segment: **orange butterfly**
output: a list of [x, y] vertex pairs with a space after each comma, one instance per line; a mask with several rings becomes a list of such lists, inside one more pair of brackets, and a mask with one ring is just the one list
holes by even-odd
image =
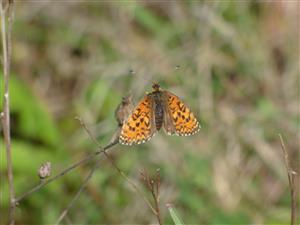
[[136, 144], [140, 144], [151, 139], [152, 136], [163, 126], [168, 135], [174, 135], [186, 136], [194, 134], [199, 131], [200, 125], [192, 112], [177, 96], [168, 91], [161, 90], [159, 84], [152, 84], [153, 91], [145, 96], [138, 104], [129, 117], [125, 121], [122, 126], [119, 142], [126, 145]]

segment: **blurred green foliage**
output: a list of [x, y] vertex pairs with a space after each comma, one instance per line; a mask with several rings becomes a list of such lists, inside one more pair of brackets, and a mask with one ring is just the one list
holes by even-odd
[[10, 78], [10, 99], [11, 97], [10, 107], [12, 115], [12, 119], [15, 123], [16, 127], [15, 128], [13, 123], [12, 131], [19, 132], [15, 135], [24, 135], [24, 139], [30, 139], [38, 141], [50, 146], [57, 147], [60, 145], [60, 136], [59, 131], [56, 126], [55, 122], [47, 110], [47, 107], [32, 94], [26, 85], [19, 80], [13, 75], [11, 80]]
[[[151, 87], [151, 82], [159, 82], [163, 88], [174, 92], [190, 106], [201, 123], [202, 129], [197, 135], [190, 137], [170, 137], [161, 132], [149, 142], [142, 145], [129, 147], [117, 145], [110, 153], [119, 167], [150, 197], [139, 178], [140, 168], [153, 174], [160, 167], [162, 180], [161, 193], [161, 208], [164, 225], [174, 223], [165, 205], [170, 202], [174, 205], [184, 224], [289, 224], [290, 199], [286, 175], [277, 134], [282, 133], [285, 138], [294, 168], [299, 171], [299, 79], [297, 46], [299, 40], [295, 32], [297, 13], [292, 2], [224, 1], [162, 1], [48, 2], [16, 2], [13, 36], [13, 54], [12, 73], [10, 81], [11, 125], [15, 190], [18, 196], [39, 183], [37, 172], [41, 164], [47, 161], [51, 161], [54, 174], [96, 149], [74, 117], [81, 116], [103, 146], [108, 143], [117, 126], [113, 113], [122, 97], [131, 93], [136, 103]], [[103, 156], [102, 163], [62, 224], [149, 224], [156, 221], [144, 201]], [[17, 208], [17, 224], [53, 224], [75, 194], [92, 165], [86, 164], [24, 199]], [[1, 189], [4, 205], [0, 213], [6, 216], [8, 204], [8, 183], [2, 182]], [[5, 152], [1, 150], [1, 177], [6, 175]]]

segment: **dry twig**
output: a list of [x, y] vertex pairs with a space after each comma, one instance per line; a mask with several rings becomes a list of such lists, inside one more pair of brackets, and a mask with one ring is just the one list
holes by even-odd
[[117, 141], [110, 143], [104, 147], [95, 152], [90, 154], [84, 158], [68, 167], [56, 175], [33, 187], [33, 188], [21, 195], [20, 197], [16, 198], [16, 203], [17, 203], [24, 199], [24, 198], [37, 191], [41, 188], [55, 180], [59, 178], [68, 173], [74, 169], [96, 158], [95, 157], [95, 156], [102, 154], [104, 150], [108, 150], [109, 149], [118, 143]]
[[[107, 153], [104, 149], [103, 152], [103, 153], [107, 158], [113, 166], [124, 179], [129, 183], [144, 200], [151, 210], [155, 215], [157, 214], [155, 209], [153, 207], [150, 202], [140, 189], [138, 188], [134, 182], [130, 180], [128, 176], [117, 166], [113, 160]], [[87, 126], [83, 121], [81, 118], [77, 118], [82, 126], [84, 128], [88, 135], [95, 144], [96, 144], [98, 148], [101, 148], [100, 144], [93, 135]]]
[[296, 200], [295, 181], [295, 177], [297, 174], [292, 168], [290, 164], [289, 157], [287, 150], [286, 150], [284, 142], [281, 134], [279, 134], [279, 136], [283, 153], [284, 155], [285, 162], [285, 166], [287, 171], [289, 184], [291, 197], [291, 215], [290, 224], [293, 225], [295, 224], [296, 218]]
[[62, 212], [59, 217], [55, 224], [56, 225], [58, 225], [64, 218], [67, 214], [68, 212], [74, 204], [75, 202], [79, 197], [81, 193], [82, 193], [90, 179], [91, 179], [96, 169], [99, 165], [100, 164], [100, 160], [98, 161], [97, 161], [84, 180], [79, 189], [74, 197], [67, 206]]
[[[15, 213], [15, 196], [13, 180], [13, 176], [11, 147], [10, 124], [10, 119], [9, 96], [9, 78], [10, 72], [11, 50], [11, 35], [12, 23], [13, 1], [11, 0], [9, 1], [1, 1], [0, 12], [1, 16], [2, 38], [3, 60], [4, 89], [3, 106], [3, 113], [1, 117], [2, 121], [3, 129], [4, 141], [6, 149], [7, 165], [7, 169], [9, 189], [9, 198], [10, 202], [9, 217], [9, 223], [14, 225], [15, 221], [14, 215]], [[7, 20], [8, 32], [6, 29], [6, 18]]]
[[150, 192], [154, 201], [155, 213], [155, 215], [157, 219], [159, 224], [162, 225], [161, 219], [161, 215], [159, 205], [160, 198], [159, 194], [160, 182], [160, 171], [161, 170], [157, 169], [155, 179], [151, 178], [147, 172], [145, 171], [141, 171], [140, 173], [144, 182], [146, 187]]

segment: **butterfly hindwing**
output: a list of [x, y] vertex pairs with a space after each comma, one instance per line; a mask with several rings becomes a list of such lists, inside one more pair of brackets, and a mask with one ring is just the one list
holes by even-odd
[[134, 144], [139, 144], [144, 142], [148, 140], [153, 136], [156, 131], [154, 123], [153, 106], [153, 100], [150, 95], [146, 95], [138, 104], [132, 113], [124, 123], [122, 127], [120, 136], [119, 140], [121, 144], [129, 145]]
[[173, 134], [179, 135], [182, 136], [186, 136], [191, 135], [197, 132], [200, 128], [199, 124], [193, 113], [191, 112], [190, 108], [185, 105], [180, 98], [168, 91], [164, 91], [165, 105], [165, 110], [167, 115], [165, 115], [164, 127], [168, 134], [172, 135]]

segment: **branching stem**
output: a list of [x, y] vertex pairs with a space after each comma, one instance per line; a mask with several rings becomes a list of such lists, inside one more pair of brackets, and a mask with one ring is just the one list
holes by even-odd
[[[111, 157], [109, 156], [105, 150], [103, 150], [104, 155], [105, 155], [112, 165], [125, 180], [129, 183], [144, 200], [151, 210], [156, 216], [157, 213], [155, 209], [154, 209], [150, 202], [147, 198], [143, 193], [131, 179], [127, 176], [126, 175], [115, 163]], [[84, 128], [88, 135], [91, 139], [97, 146], [100, 150], [101, 146], [100, 144], [91, 132], [87, 126], [81, 118], [75, 118], [78, 119], [82, 127]]]
[[74, 169], [94, 159], [95, 157], [96, 156], [102, 154], [104, 150], [108, 150], [109, 149], [118, 143], [117, 141], [110, 143], [104, 147], [95, 152], [91, 154], [90, 154], [84, 158], [68, 167], [56, 175], [33, 187], [33, 188], [26, 192], [16, 199], [17, 204], [19, 202], [31, 194], [37, 191], [46, 185], [50, 183], [68, 173]]
[[92, 177], [97, 167], [99, 166], [100, 160], [98, 160], [90, 171], [89, 173], [84, 180], [76, 194], [64, 210], [63, 210], [55, 224], [55, 225], [59, 225], [59, 224], [67, 214], [69, 210], [70, 210], [85, 188], [87, 184]]

